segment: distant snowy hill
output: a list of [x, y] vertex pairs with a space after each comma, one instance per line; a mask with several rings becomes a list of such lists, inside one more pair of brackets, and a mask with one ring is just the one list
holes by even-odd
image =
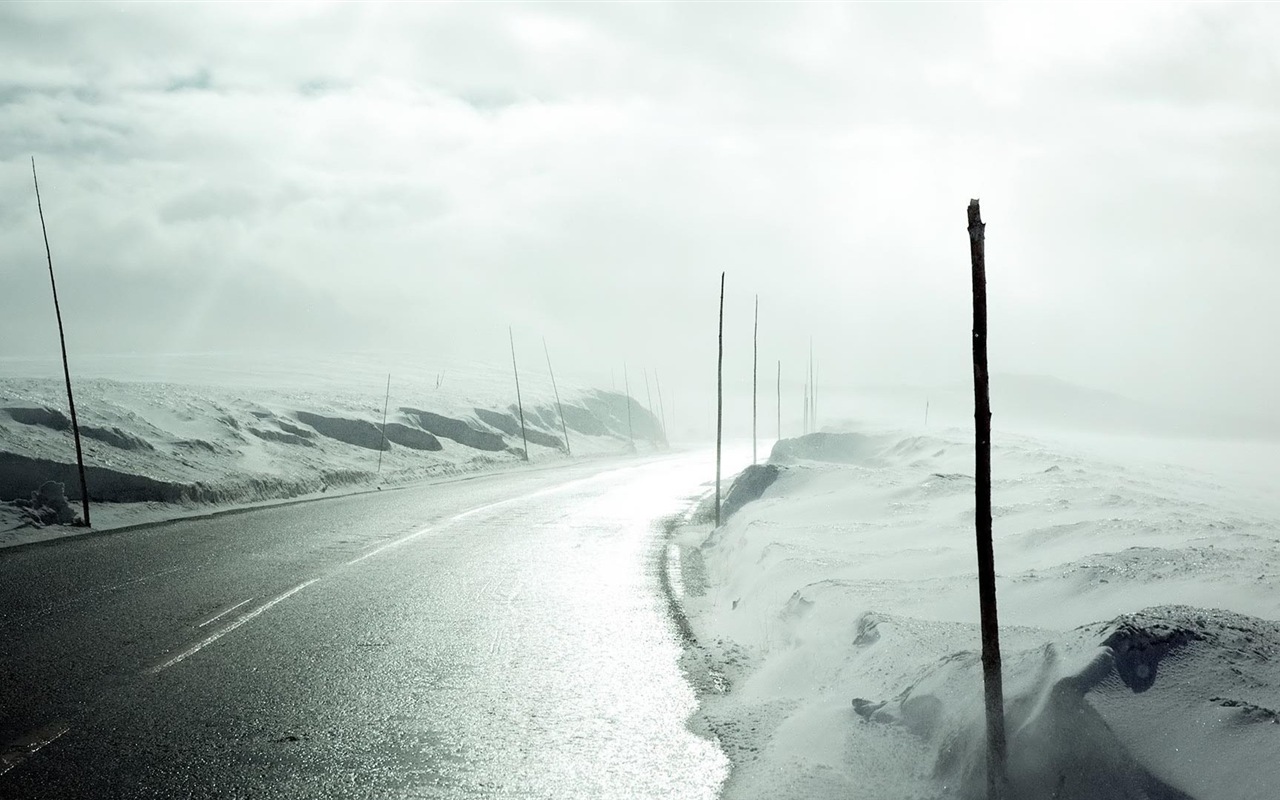
[[[1139, 401], [1120, 394], [1085, 387], [1051, 376], [1001, 373], [991, 376], [993, 424], [996, 428], [1163, 435], [1218, 438], [1280, 439], [1280, 424], [1272, 421], [1180, 408], [1176, 401], [1165, 405]], [[922, 419], [926, 402], [934, 424], [957, 425], [972, 424], [972, 385], [966, 383], [935, 387], [869, 387], [856, 390], [858, 398], [872, 406], [878, 419], [913, 422]], [[857, 399], [840, 406], [859, 410]]]
[[1080, 427], [1106, 431], [1110, 430], [1144, 433], [1234, 437], [1280, 437], [1280, 427], [1263, 421], [1180, 408], [1175, 403], [1160, 405], [1135, 400], [1119, 394], [1088, 388], [1049, 376], [1035, 375], [999, 374], [992, 377], [992, 400], [1002, 404], [1002, 412], [1020, 420], [1046, 423], [1063, 428]]

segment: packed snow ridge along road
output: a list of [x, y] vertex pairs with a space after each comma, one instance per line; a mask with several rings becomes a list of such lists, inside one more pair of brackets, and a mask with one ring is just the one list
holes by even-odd
[[[564, 385], [558, 404], [549, 381], [525, 380], [523, 433], [509, 371], [470, 365], [426, 376], [394, 378], [389, 399], [383, 393], [386, 377], [352, 372], [344, 361], [330, 377], [291, 381], [288, 374], [254, 381], [252, 372], [221, 377], [206, 364], [178, 383], [140, 374], [128, 380], [93, 377], [77, 382], [76, 397], [94, 526], [100, 529], [239, 505], [356, 490], [523, 465], [526, 438], [531, 463], [560, 463], [568, 457], [629, 453], [632, 434], [642, 450], [661, 446], [664, 434], [655, 415], [621, 393]], [[64, 384], [59, 376], [0, 379], [0, 547], [76, 531], [80, 491]], [[100, 374], [120, 374], [122, 370], [102, 368]]]
[[[1012, 781], [1017, 800], [1258, 800], [1276, 796], [1280, 770], [1280, 499], [1271, 491], [1277, 444], [1127, 440], [1058, 442], [999, 433], [993, 440], [996, 559]], [[726, 798], [985, 798], [984, 732], [973, 521], [973, 435], [947, 430], [918, 435], [899, 432], [819, 433], [777, 443], [767, 465], [750, 469], [729, 492], [725, 504], [737, 508], [719, 530], [693, 523], [676, 532], [686, 590], [682, 601], [703, 656], [728, 686], [703, 698], [700, 715], [733, 762]]]

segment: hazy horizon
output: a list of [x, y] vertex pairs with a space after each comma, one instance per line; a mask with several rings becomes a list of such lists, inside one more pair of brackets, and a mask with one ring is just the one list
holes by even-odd
[[112, 5], [8, 3], [0, 12], [0, 285], [8, 302], [0, 332], [0, 358], [59, 359], [29, 159], [36, 159], [72, 359], [100, 354], [417, 352], [433, 358], [505, 362], [509, 324], [531, 369], [541, 369], [541, 337], [547, 337], [558, 371], [598, 382], [656, 368], [672, 391], [702, 397], [714, 383], [718, 276], [727, 271], [727, 369], [737, 387], [750, 380], [752, 299], [760, 295], [761, 387], [772, 387], [777, 360], [797, 391], [812, 337], [823, 386], [938, 386], [968, 381], [970, 304], [965, 205], [981, 197], [987, 230], [992, 372], [1043, 375], [1149, 402], [1280, 419], [1274, 354], [1280, 232], [1266, 217], [1280, 188], [1280, 12], [1257, 5], [1121, 6], [1103, 28], [1088, 7], [981, 5]]

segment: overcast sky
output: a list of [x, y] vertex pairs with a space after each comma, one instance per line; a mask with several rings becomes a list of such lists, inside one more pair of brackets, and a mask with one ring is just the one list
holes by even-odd
[[510, 323], [533, 359], [545, 334], [566, 372], [591, 377], [622, 361], [660, 368], [669, 382], [704, 380], [715, 361], [715, 305], [720, 270], [728, 271], [731, 368], [749, 377], [751, 296], [761, 295], [762, 362], [797, 367], [813, 335], [826, 383], [925, 384], [968, 380], [970, 307], [965, 204], [980, 196], [988, 233], [993, 371], [1046, 374], [1128, 395], [1275, 414], [1280, 363], [1280, 9], [1261, 5], [829, 4], [99, 4], [0, 4], [0, 356], [58, 356], [28, 158], [36, 156], [72, 353], [386, 348], [501, 361]]

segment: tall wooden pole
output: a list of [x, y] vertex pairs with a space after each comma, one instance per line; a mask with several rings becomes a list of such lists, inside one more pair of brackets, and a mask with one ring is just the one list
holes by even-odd
[[562, 427], [566, 449], [566, 455], [571, 456], [571, 449], [563, 410], [557, 388], [551, 361], [545, 337], [543, 337], [544, 349], [557, 405], [558, 412]]
[[809, 363], [809, 376], [810, 390], [809, 394], [810, 404], [810, 422], [813, 432], [817, 432], [818, 428], [817, 416], [816, 383], [817, 373], [813, 353], [813, 340], [811, 336], [810, 346]]
[[68, 397], [69, 410], [76, 452], [81, 494], [84, 527], [91, 527], [89, 500], [81, 440], [71, 383], [64, 330], [56, 287], [50, 249], [39, 190], [34, 157], [32, 157], [33, 182], [37, 199], [38, 209], [46, 252], [59, 334], [65, 381]]
[[817, 427], [816, 420], [816, 399], [815, 401], [816, 390], [813, 359], [813, 342], [811, 336], [809, 352], [808, 379], [808, 407], [809, 427], [811, 432], [816, 431]]
[[518, 370], [512, 329], [509, 325], [509, 337], [513, 361], [513, 371], [515, 378], [518, 405], [518, 409], [520, 417], [522, 440], [524, 451], [524, 459], [527, 463], [530, 459], [528, 448], [525, 421], [523, 412], [521, 395], [518, 376]]
[[752, 441], [753, 465], [757, 463], [757, 378], [758, 356], [758, 294], [755, 298], [753, 336], [753, 383], [752, 406]]
[[719, 527], [721, 519], [721, 464], [723, 421], [723, 361], [724, 349], [723, 345], [725, 273], [722, 271], [720, 291], [718, 341], [717, 392], [716, 447], [716, 463], [715, 476], [716, 480], [715, 499], [715, 526]]
[[624, 363], [624, 388], [626, 399], [627, 418], [630, 446], [633, 452], [635, 451], [634, 431], [632, 422], [631, 403], [631, 399], [629, 391], [629, 374], [625, 361]]
[[386, 394], [384, 401], [384, 413], [382, 418], [381, 435], [381, 440], [379, 448], [379, 454], [377, 470], [377, 474], [380, 475], [380, 469], [383, 457], [383, 453], [386, 443], [386, 421], [389, 404], [389, 391], [391, 376], [389, 372], [387, 380]]
[[803, 433], [807, 435], [810, 431], [810, 419], [809, 386], [807, 380], [804, 385], [803, 396], [804, 407], [803, 412]]
[[646, 392], [646, 408], [652, 416], [652, 397], [650, 391], [650, 387], [647, 372], [647, 368], [643, 368], [643, 374], [645, 382]]
[[659, 396], [660, 420], [662, 428], [662, 436], [664, 443], [669, 445], [667, 426], [665, 419], [665, 406], [661, 389], [660, 378], [659, 374], [655, 368], [655, 381], [657, 392]]
[[988, 795], [990, 800], [1004, 800], [1007, 786], [1006, 757], [1007, 746], [1003, 708], [1003, 695], [992, 534], [990, 436], [991, 418], [987, 345], [987, 309], [985, 263], [985, 226], [981, 219], [979, 200], [970, 200], [967, 213], [972, 267], [973, 316], [972, 344], [975, 409], [975, 467], [976, 501], [975, 520], [978, 567], [983, 670], [987, 729], [987, 765]]

